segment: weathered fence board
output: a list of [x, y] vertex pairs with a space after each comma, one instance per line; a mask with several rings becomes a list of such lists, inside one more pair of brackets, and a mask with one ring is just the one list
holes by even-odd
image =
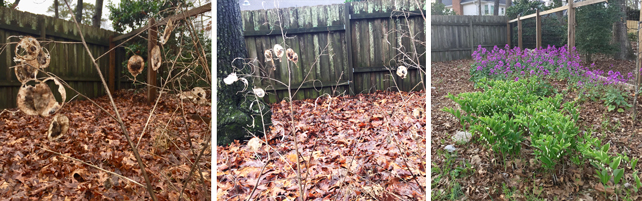
[[[90, 97], [97, 97], [105, 94], [100, 78], [88, 54], [83, 45], [77, 42], [81, 41], [79, 33], [74, 23], [51, 17], [29, 13], [7, 8], [0, 8], [0, 42], [3, 46], [0, 50], [0, 65], [4, 66], [0, 72], [0, 93], [5, 98], [0, 98], [0, 109], [16, 107], [16, 97], [21, 84], [17, 79], [12, 67], [16, 65], [13, 61], [14, 51], [19, 38], [10, 36], [32, 36], [42, 42], [41, 46], [47, 48], [51, 57], [50, 66], [44, 70], [56, 74], [76, 90]], [[93, 27], [81, 25], [81, 28], [90, 50], [93, 55], [101, 55], [109, 50], [109, 38], [117, 33]], [[103, 57], [97, 61], [103, 74], [108, 75], [109, 57]], [[124, 59], [124, 49], [118, 48], [116, 58], [119, 65]], [[67, 89], [67, 101], [77, 94]], [[44, 77], [44, 73], [39, 73], [37, 77]], [[52, 90], [56, 91], [55, 85], [51, 84]], [[56, 98], [60, 99], [59, 94], [55, 93]], [[118, 72], [117, 77], [122, 76]]]
[[476, 50], [479, 44], [486, 48], [496, 46], [503, 47], [507, 42], [507, 30], [506, 23], [509, 19], [504, 16], [466, 16], [456, 15], [454, 16], [431, 16], [431, 61], [447, 61], [471, 58], [472, 51]]
[[[294, 92], [303, 81], [304, 83], [293, 99], [315, 98], [324, 94], [332, 94], [334, 90], [339, 93], [367, 93], [376, 90], [396, 90], [395, 86], [404, 91], [419, 90], [425, 87], [414, 87], [426, 76], [411, 67], [406, 79], [400, 79], [395, 75], [397, 60], [403, 58], [398, 48], [418, 61], [425, 70], [426, 42], [425, 21], [420, 13], [425, 13], [425, 6], [414, 6], [414, 1], [404, 0], [387, 1], [375, 0], [376, 1], [358, 2], [321, 6], [249, 11], [242, 12], [244, 34], [249, 58], [256, 58], [254, 74], [266, 76], [288, 83], [288, 76], [292, 77], [291, 84]], [[276, 60], [274, 68], [270, 62], [265, 62], [264, 50], [272, 48], [277, 43], [283, 45], [282, 30], [286, 35], [286, 48], [292, 48], [299, 56], [299, 61], [291, 69], [291, 75], [289, 75], [285, 56], [280, 60]], [[264, 80], [260, 82], [269, 94], [266, 100], [274, 102], [288, 97], [287, 88], [272, 81]], [[418, 43], [407, 37], [412, 35]], [[404, 17], [401, 9], [405, 11], [408, 18]], [[417, 52], [413, 51], [416, 46]]]

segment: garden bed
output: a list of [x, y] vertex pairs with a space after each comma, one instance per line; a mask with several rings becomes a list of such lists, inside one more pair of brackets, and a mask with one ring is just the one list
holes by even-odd
[[[484, 90], [474, 88], [474, 83], [471, 79], [471, 67], [473, 59], [447, 62], [436, 62], [431, 65], [432, 78], [431, 111], [432, 126], [431, 141], [431, 174], [432, 200], [468, 198], [472, 200], [509, 199], [521, 200], [534, 198], [551, 200], [604, 199], [616, 199], [613, 186], [604, 187], [596, 175], [596, 169], [587, 163], [582, 167], [570, 162], [570, 156], [563, 158], [553, 171], [544, 171], [542, 164], [534, 155], [536, 149], [531, 143], [528, 135], [523, 135], [527, 139], [521, 143], [521, 150], [518, 155], [510, 156], [504, 159], [479, 141], [479, 135], [473, 134], [473, 141], [463, 144], [456, 144], [451, 137], [458, 131], [463, 130], [459, 120], [449, 113], [442, 111], [443, 108], [459, 108], [459, 105], [447, 97], [448, 93], [455, 95], [467, 92], [480, 92]], [[603, 144], [610, 144], [609, 155], [624, 154], [633, 159], [642, 154], [642, 141], [639, 136], [642, 132], [640, 121], [634, 124], [632, 120], [633, 109], [629, 108], [622, 112], [608, 111], [602, 100], [592, 100], [578, 101], [579, 113], [577, 124], [582, 136], [589, 128], [594, 131], [592, 136], [601, 140]], [[618, 198], [638, 199], [639, 195], [632, 186], [636, 185], [631, 164], [622, 163], [620, 167], [625, 169], [622, 181], [615, 187], [620, 191]], [[559, 91], [567, 90], [563, 95], [563, 103], [578, 99], [579, 90], [569, 90], [570, 86], [567, 81], [556, 79], [548, 79], [551, 85]], [[611, 69], [609, 61], [601, 62], [597, 61], [594, 69]], [[447, 145], [453, 145], [457, 148], [452, 154], [444, 149]], [[623, 69], [630, 64], [626, 62], [620, 62]], [[627, 198], [625, 190], [631, 191]], [[639, 105], [638, 111], [642, 109]]]

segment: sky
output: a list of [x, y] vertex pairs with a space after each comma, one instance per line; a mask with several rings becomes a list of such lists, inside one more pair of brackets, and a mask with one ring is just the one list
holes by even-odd
[[[21, 0], [18, 5], [17, 10], [24, 11], [37, 14], [41, 14], [49, 16], [53, 16], [53, 13], [46, 13], [49, 6], [53, 5], [54, 0]], [[113, 4], [118, 4], [121, 0], [103, 0], [103, 9], [102, 14], [104, 19], [109, 19], [109, 10], [107, 7], [110, 1]], [[109, 21], [100, 28], [102, 28], [110, 30], [114, 30], [111, 27], [111, 21], [107, 20]], [[95, 0], [85, 0], [82, 2], [95, 4]], [[7, 2], [11, 3], [15, 2], [12, 0], [7, 0]], [[61, 0], [58, 2], [63, 3], [63, 1]], [[73, 2], [77, 2], [74, 0], [70, 1]]]

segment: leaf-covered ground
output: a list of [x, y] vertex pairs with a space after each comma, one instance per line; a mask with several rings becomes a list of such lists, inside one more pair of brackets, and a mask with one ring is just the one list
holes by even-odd
[[[479, 143], [475, 143], [475, 136], [471, 142], [458, 146], [452, 139], [453, 134], [463, 129], [454, 115], [441, 111], [444, 107], [457, 108], [457, 104], [446, 97], [447, 93], [456, 94], [481, 90], [473, 88], [473, 82], [469, 80], [469, 70], [473, 60], [459, 60], [447, 62], [433, 62], [431, 68], [432, 73], [431, 84], [431, 120], [432, 124], [431, 143], [431, 174], [432, 200], [438, 195], [442, 195], [441, 199], [446, 199], [454, 194], [461, 200], [582, 200], [606, 200], [623, 199], [623, 197], [616, 198], [613, 188], [605, 189], [595, 175], [595, 168], [589, 165], [582, 168], [576, 166], [568, 160], [555, 170], [558, 182], [554, 182], [551, 174], [542, 173], [540, 163], [533, 156], [534, 148], [523, 142], [520, 157], [508, 157], [507, 162], [498, 162], [504, 159], [495, 155]], [[585, 101], [580, 104], [580, 130], [591, 128], [596, 131], [594, 135], [600, 138], [602, 142], [611, 144], [610, 154], [623, 153], [633, 158], [639, 158], [642, 153], [642, 123], [632, 121], [633, 108], [628, 109], [622, 113], [608, 112], [602, 101]], [[616, 68], [611, 68], [609, 60], [598, 60], [595, 67], [604, 71], [623, 69], [632, 69], [629, 62], [621, 62], [615, 63]], [[634, 184], [630, 168], [625, 170], [624, 183]], [[456, 153], [448, 157], [444, 148], [448, 145], [456, 145]], [[558, 89], [564, 89], [568, 85], [563, 81], [551, 83]], [[577, 96], [577, 92], [565, 93], [565, 100], [572, 100]], [[631, 193], [630, 199], [637, 200], [642, 199], [639, 193]], [[621, 185], [617, 188], [633, 191], [632, 188]], [[642, 111], [642, 106], [638, 105], [638, 111]], [[450, 168], [451, 172], [441, 172]]]
[[[301, 174], [304, 181], [307, 200], [425, 200], [426, 176], [426, 149], [425, 144], [426, 116], [425, 112], [426, 94], [422, 92], [379, 92], [371, 94], [330, 98], [326, 97], [315, 100], [294, 101], [295, 132], [299, 143], [298, 148], [302, 157]], [[287, 102], [272, 104], [273, 118], [273, 126], [267, 137], [270, 145], [237, 142], [227, 146], [219, 146], [217, 150], [217, 194], [218, 200], [246, 200], [254, 189], [252, 200], [292, 200], [299, 196], [299, 192], [296, 167], [297, 161], [293, 136], [290, 132], [290, 108]]]
[[[5, 112], [0, 115], [0, 183], [0, 200], [151, 200], [145, 188], [125, 179], [57, 154], [58, 153], [74, 158], [134, 180], [144, 186], [145, 182], [135, 157], [118, 123], [87, 100], [68, 102], [59, 113], [66, 115], [70, 121], [70, 129], [68, 134], [55, 141], [49, 141], [46, 135], [52, 117], [47, 118], [26, 115], [22, 112]], [[211, 132], [209, 122], [211, 115], [211, 106], [200, 106], [190, 102], [184, 102], [184, 110], [187, 122], [183, 118], [179, 101], [175, 95], [165, 95], [161, 100], [138, 146], [139, 152], [159, 200], [177, 200], [184, 181], [189, 173], [192, 164], [203, 146], [212, 146], [204, 141]], [[146, 122], [153, 105], [147, 104], [145, 95], [130, 92], [118, 91], [114, 100], [117, 106], [134, 144], [136, 144]], [[209, 200], [211, 192], [211, 148], [207, 148], [198, 164], [204, 183], [196, 170], [185, 187], [184, 196], [192, 200]], [[114, 114], [109, 99], [105, 97], [93, 99], [102, 107]], [[191, 150], [186, 131], [188, 125], [194, 153]]]

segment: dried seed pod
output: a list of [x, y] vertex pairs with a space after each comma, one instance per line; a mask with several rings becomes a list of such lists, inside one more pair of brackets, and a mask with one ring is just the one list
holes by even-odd
[[397, 69], [397, 75], [403, 79], [406, 77], [407, 73], [407, 68], [403, 66], [399, 66]]
[[15, 51], [16, 59], [17, 60], [21, 60], [28, 61], [36, 59], [38, 55], [41, 50], [41, 47], [38, 41], [34, 38], [30, 36], [25, 36], [27, 37], [23, 37], [16, 47]]
[[69, 128], [70, 121], [69, 121], [68, 117], [62, 114], [56, 114], [53, 118], [48, 131], [47, 136], [50, 141], [56, 140], [60, 138], [68, 132]]
[[245, 91], [247, 88], [249, 84], [247, 80], [245, 78], [241, 78], [238, 80], [242, 80], [241, 81], [244, 85], [244, 89], [241, 91]]
[[266, 49], [264, 53], [265, 59], [266, 62], [272, 61], [272, 56], [273, 58], [272, 52], [269, 48], [267, 51]]
[[199, 87], [196, 87], [192, 89], [192, 92], [197, 96], [204, 98], [206, 98], [206, 92], [203, 88]]
[[283, 55], [284, 51], [283, 53], [283, 47], [281, 45], [277, 44], [276, 44], [273, 49], [275, 50], [273, 50], [276, 55], [277, 59], [280, 59]]
[[234, 82], [238, 80], [238, 76], [237, 78], [236, 73], [233, 73], [229, 74], [225, 79], [224, 77], [224, 82], [228, 85], [230, 85], [234, 83]]
[[173, 20], [170, 19], [167, 23], [167, 24], [163, 33], [163, 36], [161, 37], [159, 42], [163, 45], [168, 41], [174, 28], [173, 24]]
[[160, 48], [157, 44], [152, 50], [151, 52], [152, 54], [152, 60], [151, 58], [152, 65], [151, 63], [153, 71], [157, 71], [160, 68], [162, 61], [161, 55]]
[[[58, 102], [56, 102], [55, 98], [49, 87], [43, 82], [38, 83], [34, 86], [23, 84], [18, 93], [17, 102], [18, 108], [22, 111], [29, 115], [39, 115], [45, 117], [55, 113], [61, 106]], [[65, 93], [60, 95], [66, 95]], [[64, 98], [63, 103], [64, 105]]]
[[31, 60], [33, 61], [20, 61], [20, 64], [16, 66], [14, 70], [17, 78], [20, 82], [24, 84], [26, 82], [31, 79], [35, 79], [37, 74], [37, 69], [35, 60]]
[[128, 64], [127, 67], [129, 72], [135, 77], [143, 71], [144, 67], [144, 61], [142, 57], [138, 55], [134, 55], [128, 60]]
[[297, 53], [296, 53], [290, 48], [288, 48], [286, 52], [286, 54], [288, 58], [288, 60], [289, 60], [295, 63], [298, 61], [298, 57]]
[[265, 91], [263, 89], [259, 88], [255, 88], [254, 90], [253, 88], [253, 91], [257, 96], [261, 98], [265, 96]]
[[36, 60], [38, 64], [38, 68], [39, 68], [43, 69], [48, 67], [50, 63], [50, 55], [47, 49], [43, 47], [42, 47], [41, 51], [40, 51]]

